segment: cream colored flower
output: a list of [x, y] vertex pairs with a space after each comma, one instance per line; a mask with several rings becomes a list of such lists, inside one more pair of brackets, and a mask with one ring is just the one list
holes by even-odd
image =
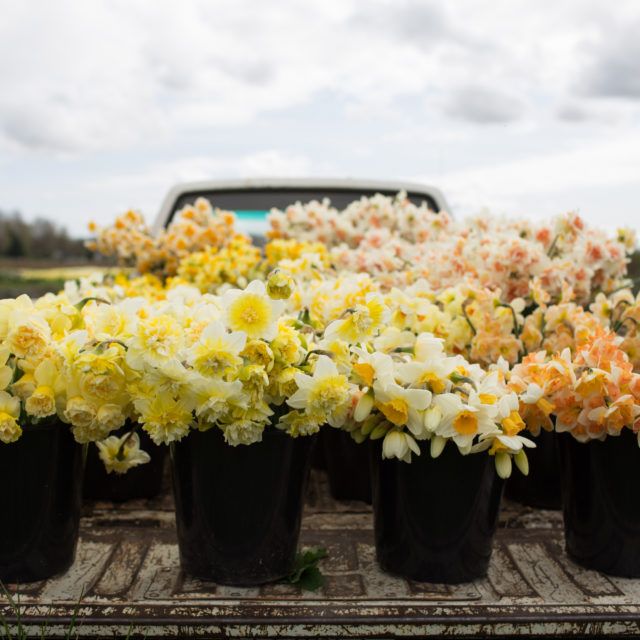
[[205, 328], [198, 341], [185, 351], [185, 358], [188, 364], [204, 375], [221, 377], [231, 373], [238, 367], [242, 365], [242, 359], [239, 355], [246, 346], [246, 335], [243, 331], [227, 332], [222, 322], [214, 321]]
[[277, 425], [277, 428], [285, 430], [287, 434], [293, 437], [312, 435], [318, 432], [324, 420], [322, 414], [317, 415], [304, 413], [297, 411], [291, 411], [281, 417]]
[[242, 331], [250, 338], [256, 339], [273, 340], [278, 332], [278, 320], [284, 309], [285, 305], [283, 301], [272, 300], [267, 294], [265, 284], [256, 280], [249, 284], [245, 290], [232, 289], [223, 294], [221, 304], [224, 310], [224, 321], [227, 327], [234, 331]]
[[0, 391], [0, 441], [7, 443], [15, 442], [23, 432], [17, 422], [20, 414], [20, 400], [10, 395], [4, 391]]
[[98, 410], [95, 419], [95, 426], [99, 431], [108, 433], [118, 429], [124, 425], [126, 421], [126, 416], [123, 412], [122, 407], [118, 404], [108, 403], [102, 405]]
[[386, 435], [383, 442], [382, 458], [397, 458], [402, 461], [409, 463], [411, 462], [411, 452], [415, 453], [416, 455], [420, 455], [420, 450], [416, 442], [410, 434], [396, 429], [391, 429]]
[[307, 414], [326, 414], [328, 423], [334, 426], [340, 426], [346, 415], [342, 415], [339, 410], [345, 408], [351, 397], [352, 386], [344, 375], [338, 373], [336, 366], [328, 356], [320, 355], [316, 362], [313, 377], [297, 371], [294, 378], [299, 389], [287, 401], [288, 406], [298, 409], [304, 409]]
[[170, 360], [176, 359], [183, 344], [183, 326], [178, 320], [169, 315], [157, 315], [140, 320], [131, 338], [127, 343], [127, 350], [126, 357], [127, 363], [131, 368], [141, 370], [146, 366], [157, 367]]
[[64, 413], [65, 419], [75, 427], [85, 428], [91, 425], [96, 416], [98, 408], [94, 403], [81, 396], [75, 396], [68, 399]]
[[6, 364], [11, 354], [9, 348], [4, 344], [0, 346], [0, 390], [5, 390], [11, 381], [13, 376], [13, 369]]
[[407, 389], [388, 379], [382, 379], [375, 382], [373, 386], [375, 397], [375, 406], [385, 417], [389, 422], [398, 427], [406, 425], [410, 432], [418, 439], [423, 439], [427, 437], [424, 425], [423, 413], [431, 403], [432, 393], [424, 389]]
[[151, 459], [148, 453], [140, 449], [140, 439], [137, 433], [127, 433], [120, 437], [111, 436], [102, 441], [96, 442], [99, 452], [99, 457], [103, 461], [107, 473], [115, 472], [121, 474], [136, 466], [143, 464], [148, 463]]
[[9, 315], [8, 328], [6, 343], [9, 348], [18, 358], [39, 357], [43, 356], [49, 347], [51, 340], [51, 329], [45, 319], [38, 313], [17, 310]]
[[377, 333], [389, 321], [389, 310], [381, 296], [372, 292], [367, 294], [363, 304], [356, 304], [345, 311], [345, 317], [329, 324], [325, 332], [325, 339], [330, 341], [336, 339], [342, 340], [350, 344], [361, 343], [374, 337]]
[[41, 362], [34, 371], [34, 379], [37, 386], [26, 400], [25, 405], [25, 409], [27, 413], [36, 418], [44, 418], [55, 414], [57, 410], [57, 405], [65, 391], [65, 381], [56, 365], [52, 359], [46, 359]]

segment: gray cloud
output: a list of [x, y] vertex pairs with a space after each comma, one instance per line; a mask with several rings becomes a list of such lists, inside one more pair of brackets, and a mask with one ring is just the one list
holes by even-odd
[[640, 74], [639, 70], [640, 50], [640, 39], [638, 35], [640, 28], [640, 20], [620, 30], [608, 29], [606, 33], [607, 38], [588, 53], [591, 59], [578, 81], [578, 89], [585, 95], [601, 97], [618, 97], [632, 99], [640, 99]]
[[558, 119], [568, 122], [583, 122], [590, 119], [592, 117], [592, 113], [582, 104], [575, 102], [568, 102], [560, 105], [557, 109], [555, 114]]
[[523, 115], [524, 109], [523, 101], [516, 96], [494, 87], [476, 85], [459, 88], [450, 93], [448, 99], [444, 102], [443, 107], [445, 114], [452, 117], [480, 124], [504, 123], [517, 120]]
[[390, 4], [383, 4], [374, 2], [368, 3], [366, 11], [359, 11], [353, 14], [349, 22], [350, 27], [368, 30], [374, 30], [400, 40], [427, 47], [435, 41], [453, 36], [455, 31], [437, 3], [428, 4], [411, 0]]

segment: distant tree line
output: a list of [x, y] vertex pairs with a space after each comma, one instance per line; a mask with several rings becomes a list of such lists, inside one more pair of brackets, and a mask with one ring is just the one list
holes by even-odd
[[7, 213], [0, 211], [0, 256], [8, 258], [19, 258], [64, 260], [75, 259], [87, 260], [93, 258], [93, 252], [84, 247], [84, 240], [69, 238], [66, 229], [46, 219], [38, 218], [32, 222], [25, 222], [19, 212]]

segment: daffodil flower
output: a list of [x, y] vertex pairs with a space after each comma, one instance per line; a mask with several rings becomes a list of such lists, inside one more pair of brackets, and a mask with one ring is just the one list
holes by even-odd
[[127, 433], [120, 437], [116, 436], [111, 436], [101, 441], [95, 442], [99, 450], [99, 456], [104, 464], [107, 473], [112, 473], [123, 474], [131, 468], [143, 464], [148, 463], [151, 459], [148, 453], [140, 449], [140, 439], [137, 433]]
[[250, 338], [271, 341], [278, 335], [278, 320], [284, 310], [285, 303], [280, 300], [272, 300], [267, 293], [264, 282], [253, 280], [244, 291], [236, 289], [229, 290], [222, 295], [221, 304], [224, 311], [224, 322], [231, 330], [244, 332]]
[[390, 429], [383, 441], [382, 454], [382, 458], [397, 458], [402, 461], [409, 463], [411, 462], [411, 452], [415, 453], [416, 455], [420, 455], [420, 448], [412, 436], [408, 433], [395, 429]]
[[20, 436], [22, 431], [17, 421], [20, 414], [20, 402], [19, 398], [11, 396], [5, 391], [0, 390], [0, 441], [7, 443], [15, 442]]
[[331, 359], [321, 354], [317, 359], [312, 377], [301, 372], [296, 372], [295, 379], [298, 389], [287, 401], [288, 405], [296, 409], [303, 409], [310, 414], [319, 413], [327, 416], [327, 421], [333, 426], [340, 426], [346, 416], [338, 410], [345, 408], [350, 398], [353, 387], [348, 381], [346, 376], [339, 374], [336, 366]]
[[427, 437], [424, 426], [424, 419], [422, 413], [431, 403], [432, 395], [430, 391], [422, 389], [411, 389], [405, 388], [390, 380], [376, 380], [373, 387], [375, 396], [375, 406], [385, 417], [389, 422], [396, 426], [406, 426], [416, 438], [423, 439]]

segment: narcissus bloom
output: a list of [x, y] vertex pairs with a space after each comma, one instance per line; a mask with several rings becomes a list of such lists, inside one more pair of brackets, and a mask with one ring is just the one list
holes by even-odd
[[284, 309], [285, 303], [280, 300], [272, 300], [267, 293], [264, 282], [253, 280], [244, 291], [236, 289], [228, 291], [222, 296], [221, 303], [224, 310], [224, 322], [231, 330], [244, 332], [249, 338], [258, 339], [273, 340], [278, 332], [278, 320]]
[[120, 437], [111, 436], [102, 441], [96, 442], [99, 452], [99, 457], [103, 461], [107, 473], [114, 472], [118, 474], [124, 473], [133, 467], [149, 462], [151, 458], [148, 453], [140, 449], [140, 439], [137, 433], [127, 433]]

